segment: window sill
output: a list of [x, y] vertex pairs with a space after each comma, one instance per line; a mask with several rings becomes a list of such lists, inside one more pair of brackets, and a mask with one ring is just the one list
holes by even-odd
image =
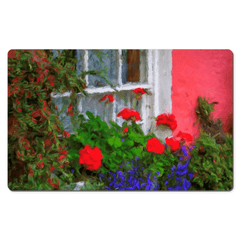
[[[115, 88], [119, 91], [126, 91], [133, 90], [137, 88], [151, 89], [152, 87], [151, 85], [146, 83], [147, 84], [142, 83], [140, 84], [135, 85], [131, 84], [125, 84], [120, 87], [117, 87]], [[85, 91], [89, 94], [106, 93], [110, 92], [114, 92], [116, 91], [112, 88], [108, 86], [105, 87], [95, 88], [96, 87], [90, 88], [85, 89]], [[60, 93], [56, 93], [58, 94], [51, 93], [51, 97], [54, 98], [65, 97], [69, 97], [71, 94], [71, 92], [69, 91], [62, 94]], [[76, 94], [79, 95], [81, 95], [81, 93]]]

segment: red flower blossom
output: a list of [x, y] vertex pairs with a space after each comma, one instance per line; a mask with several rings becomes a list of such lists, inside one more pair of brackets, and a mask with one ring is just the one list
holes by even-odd
[[33, 117], [32, 120], [34, 123], [38, 123], [37, 122]]
[[74, 108], [71, 103], [68, 108], [68, 115], [71, 116], [73, 115], [73, 110]]
[[39, 168], [43, 168], [44, 164], [42, 161], [39, 165], [37, 162], [37, 167]]
[[59, 168], [63, 168], [63, 164], [62, 166], [60, 163]]
[[144, 89], [142, 88], [137, 88], [133, 90], [134, 93], [144, 95], [146, 93]]
[[178, 150], [180, 146], [180, 142], [176, 140], [172, 139], [174, 138], [167, 138], [169, 137], [165, 138], [165, 141], [167, 145], [170, 145], [172, 151], [174, 151]]
[[125, 128], [124, 129], [124, 133], [128, 132], [128, 127], [127, 127]]
[[181, 140], [192, 141], [193, 139], [192, 135], [191, 135], [187, 133], [182, 133], [181, 131], [177, 134], [178, 135], [176, 136], [181, 138]]
[[22, 112], [22, 109], [18, 108], [17, 111]]
[[135, 122], [141, 120], [141, 116], [140, 116], [139, 112], [135, 111], [137, 110], [125, 108], [123, 109], [118, 113], [117, 117], [121, 117], [125, 120], [131, 120]]
[[58, 112], [58, 107], [56, 105], [56, 109]]
[[79, 153], [80, 154], [79, 159], [79, 165], [84, 164], [82, 165], [86, 165], [86, 169], [93, 171], [99, 169], [101, 165], [101, 161], [103, 157], [102, 153], [101, 155], [101, 151], [98, 147], [94, 147], [93, 149], [88, 145], [86, 145], [85, 148], [80, 150]]
[[172, 114], [167, 114], [166, 113], [159, 115], [156, 119], [156, 125], [158, 126], [162, 124], [163, 125], [169, 126], [171, 130], [175, 130], [177, 127], [177, 123], [175, 119], [175, 116]]
[[111, 94], [107, 94], [98, 101], [103, 101], [107, 98], [108, 98], [109, 102], [113, 102], [115, 100]]
[[70, 137], [70, 133], [66, 131], [63, 132], [64, 134], [65, 139], [66, 137]]
[[147, 143], [146, 148], [147, 146], [147, 151], [150, 152], [156, 153], [158, 154], [162, 154], [164, 151], [165, 146], [156, 138], [152, 138], [148, 140]]
[[42, 58], [42, 61], [47, 62], [49, 61], [45, 58]]
[[55, 169], [52, 165], [51, 168], [48, 170], [53, 171]]
[[63, 161], [61, 160], [67, 157], [65, 155], [61, 155], [58, 159], [59, 162]]
[[58, 74], [59, 72], [60, 71], [56, 68], [54, 68], [54, 72], [55, 70]]

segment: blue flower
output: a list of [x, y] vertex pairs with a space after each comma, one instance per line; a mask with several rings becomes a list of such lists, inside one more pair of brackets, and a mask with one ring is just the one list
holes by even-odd
[[168, 179], [166, 182], [165, 180], [165, 185], [169, 184], [168, 183]]
[[135, 157], [135, 160], [140, 160], [140, 158], [139, 157]]
[[123, 142], [124, 141], [124, 137], [121, 141]]
[[181, 176], [185, 175], [188, 171], [188, 169], [183, 169], [185, 170], [178, 170], [176, 171], [176, 175]]
[[175, 165], [173, 165], [173, 168], [172, 166], [171, 171], [174, 171], [175, 167]]
[[153, 179], [157, 179], [154, 175], [153, 178]]
[[160, 173], [160, 172], [156, 172], [158, 176]]
[[73, 169], [72, 168], [71, 173], [74, 173], [76, 171]]
[[172, 191], [176, 191], [181, 190], [181, 186], [179, 185], [177, 185], [173, 187], [168, 187], [167, 189]]
[[184, 177], [183, 184], [183, 190], [187, 190], [191, 187], [191, 183], [185, 178]]
[[178, 158], [182, 161], [183, 159], [183, 157]]
[[194, 175], [194, 173], [188, 173], [190, 179], [192, 179]]

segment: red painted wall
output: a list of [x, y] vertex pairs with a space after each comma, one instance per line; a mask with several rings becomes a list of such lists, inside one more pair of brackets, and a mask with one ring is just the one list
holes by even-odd
[[213, 113], [213, 117], [222, 119], [224, 129], [226, 132], [232, 123], [233, 105], [233, 53], [229, 50], [172, 50], [172, 112], [175, 116], [178, 124], [178, 128], [174, 130], [173, 135], [174, 137], [179, 131], [191, 133], [196, 138], [199, 134], [198, 127], [193, 125], [197, 118], [196, 119], [195, 109], [197, 105], [197, 100], [198, 96], [209, 98], [210, 102], [216, 101], [220, 103], [215, 106], [215, 110]]

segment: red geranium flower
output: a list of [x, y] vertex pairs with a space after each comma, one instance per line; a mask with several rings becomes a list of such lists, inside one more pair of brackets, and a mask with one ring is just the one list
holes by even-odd
[[79, 153], [80, 154], [79, 159], [79, 165], [84, 164], [82, 165], [86, 165], [86, 169], [93, 171], [99, 169], [101, 165], [101, 161], [103, 157], [102, 153], [101, 155], [101, 151], [98, 147], [94, 147], [93, 149], [88, 145], [86, 145], [85, 148], [80, 150]]
[[135, 92], [136, 94], [135, 98], [138, 100], [141, 100], [142, 99], [142, 95], [146, 93], [144, 89], [142, 88], [137, 88], [133, 90], [134, 94]]
[[144, 89], [142, 88], [137, 88], [133, 90], [134, 93], [144, 95], [146, 93]]
[[167, 145], [170, 145], [172, 151], [174, 151], [178, 150], [180, 146], [180, 142], [176, 140], [172, 139], [174, 138], [167, 138], [169, 137], [165, 138], [165, 141]]
[[161, 143], [159, 139], [155, 138], [152, 138], [148, 140], [147, 143], [146, 148], [147, 146], [147, 151], [149, 152], [153, 152], [158, 154], [162, 154], [164, 151], [165, 146]]
[[103, 101], [107, 98], [108, 98], [109, 102], [113, 102], [115, 100], [111, 94], [107, 94], [98, 101]]
[[141, 116], [140, 116], [139, 112], [135, 111], [137, 110], [125, 108], [123, 109], [118, 113], [117, 117], [121, 117], [125, 120], [133, 120], [135, 122], [141, 120]]
[[177, 127], [177, 123], [175, 119], [175, 116], [172, 114], [167, 114], [166, 113], [159, 115], [156, 119], [156, 125], [158, 126], [162, 124], [163, 125], [169, 126], [171, 130], [175, 130]]
[[184, 133], [180, 131], [177, 135], [177, 137], [180, 137], [182, 139], [180, 140], [192, 141], [193, 139], [192, 135], [188, 134], [189, 133]]
[[125, 128], [124, 129], [124, 133], [128, 132], [128, 127], [127, 127]]

